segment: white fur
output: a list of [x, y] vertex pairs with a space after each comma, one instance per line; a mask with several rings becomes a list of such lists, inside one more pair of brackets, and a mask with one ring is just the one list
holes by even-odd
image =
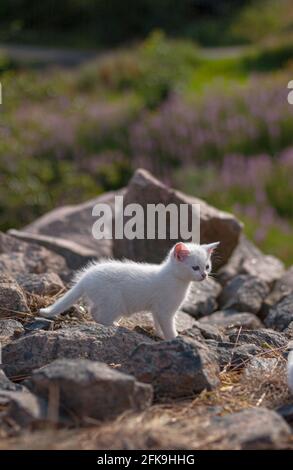
[[[123, 316], [129, 316], [135, 313], [147, 311], [152, 313], [157, 333], [167, 339], [174, 339], [177, 335], [174, 320], [175, 313], [186, 297], [190, 282], [204, 280], [211, 270], [211, 254], [218, 244], [200, 245], [178, 243], [171, 250], [163, 263], [158, 265], [125, 261], [108, 260], [91, 264], [77, 275], [73, 287], [52, 306], [40, 310], [41, 315], [51, 318], [66, 310], [80, 297], [85, 297], [89, 303], [93, 317], [99, 324], [110, 325]], [[195, 266], [199, 267], [197, 271], [193, 270]]]
[[289, 353], [288, 357], [287, 372], [288, 382], [288, 386], [292, 394], [293, 394], [293, 350]]

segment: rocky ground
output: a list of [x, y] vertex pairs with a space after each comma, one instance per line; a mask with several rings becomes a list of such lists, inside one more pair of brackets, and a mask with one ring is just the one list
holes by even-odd
[[67, 449], [279, 449], [293, 448], [293, 398], [288, 390], [286, 374], [286, 361], [293, 335], [293, 268], [286, 270], [278, 259], [263, 254], [242, 235], [242, 226], [234, 217], [164, 186], [145, 171], [139, 170], [123, 193], [127, 203], [201, 203], [201, 236], [203, 242], [221, 241], [216, 272], [213, 278], [193, 286], [189, 297], [177, 315], [178, 338], [172, 341], [163, 341], [155, 335], [150, 315], [145, 313], [121, 320], [119, 326], [105, 327], [93, 322], [82, 302], [54, 321], [37, 317], [39, 308], [50, 304], [65, 291], [74, 271], [92, 259], [110, 256], [159, 261], [173, 242], [148, 240], [97, 242], [91, 235], [93, 205], [98, 201], [113, 204], [115, 194], [111, 193], [79, 206], [56, 209], [22, 230], [0, 235], [0, 339], [2, 346], [2, 366], [0, 370], [0, 448]]

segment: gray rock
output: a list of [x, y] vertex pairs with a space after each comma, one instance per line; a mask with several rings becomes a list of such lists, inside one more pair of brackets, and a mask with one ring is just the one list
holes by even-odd
[[45, 331], [41, 330], [30, 333], [3, 347], [2, 358], [4, 370], [9, 377], [29, 374], [32, 370], [42, 367], [56, 359], [62, 358], [73, 359], [87, 359], [104, 362], [108, 364], [119, 364], [127, 359], [133, 349], [142, 342], [154, 342], [151, 339], [145, 336], [120, 327], [107, 327], [94, 323], [89, 323], [78, 326], [51, 331]]
[[262, 348], [279, 349], [286, 348], [288, 343], [288, 339], [283, 334], [273, 330], [264, 328], [264, 329], [255, 330], [251, 330], [233, 331], [228, 334], [231, 342], [235, 344], [237, 341], [237, 344], [253, 344], [258, 346]]
[[15, 314], [16, 312], [29, 313], [30, 311], [26, 301], [26, 298], [22, 290], [13, 278], [9, 275], [0, 273], [0, 318], [3, 317]]
[[15, 277], [17, 282], [21, 287], [24, 291], [35, 294], [43, 296], [52, 296], [56, 294], [63, 289], [64, 289], [64, 285], [58, 274], [51, 272], [47, 273], [38, 274], [32, 273], [24, 273], [16, 274]]
[[[19, 239], [30, 243], [34, 243], [44, 247], [55, 253], [62, 256], [66, 261], [69, 268], [73, 270], [81, 268], [91, 261], [98, 259], [98, 253], [97, 251], [81, 245], [73, 241], [57, 237], [50, 237], [45, 235], [33, 234], [24, 231], [12, 230], [9, 230], [9, 234]], [[100, 256], [105, 255], [103, 250]]]
[[21, 427], [30, 427], [44, 421], [46, 414], [46, 407], [44, 401], [30, 393], [28, 390], [16, 391], [0, 390], [0, 404], [3, 411], [1, 414], [5, 421], [8, 419], [10, 423], [14, 423]]
[[270, 328], [273, 328], [279, 331], [283, 331], [288, 328], [290, 324], [293, 320], [293, 294], [285, 297], [279, 302], [271, 308], [270, 307], [269, 312], [264, 321], [265, 325]]
[[287, 422], [292, 426], [293, 422], [293, 404], [285, 404], [287, 405], [283, 405], [276, 409], [276, 412]]
[[228, 261], [217, 273], [217, 280], [223, 285], [224, 285], [233, 278], [241, 272], [241, 268], [244, 261], [248, 259], [252, 259], [263, 256], [263, 253], [249, 240], [248, 240], [244, 234], [241, 234], [237, 245]]
[[[148, 312], [143, 312], [141, 313], [135, 314], [130, 317], [124, 317], [119, 321], [119, 325], [131, 329], [136, 329], [140, 331], [138, 332], [144, 333], [143, 329], [149, 330], [151, 329], [153, 334], [158, 335], [154, 327], [153, 321], [152, 314]], [[180, 333], [192, 327], [196, 322], [194, 318], [187, 314], [179, 310], [176, 314], [175, 320], [177, 332]]]
[[271, 286], [279, 279], [282, 277], [285, 271], [284, 264], [280, 260], [273, 256], [265, 255], [260, 256], [244, 260], [241, 269], [241, 273], [257, 277], [260, 280]]
[[228, 262], [220, 270], [217, 274], [217, 279], [223, 285], [225, 284], [239, 274], [252, 275], [263, 281], [271, 287], [274, 283], [284, 275], [285, 269], [283, 263], [275, 257], [265, 255], [250, 241], [242, 234], [240, 237], [239, 242]]
[[216, 387], [219, 382], [218, 375], [219, 371], [215, 358], [215, 354], [202, 344], [195, 340], [187, 338], [176, 338], [175, 340], [159, 342], [154, 344], [140, 344], [132, 353], [128, 360], [123, 365], [122, 370], [133, 375], [142, 382], [152, 384], [156, 395], [162, 397], [176, 398], [190, 396], [200, 392], [205, 389], [210, 390]]
[[[108, 204], [113, 210], [115, 197], [124, 194], [124, 190], [119, 191], [106, 193], [82, 204], [60, 207], [46, 214], [24, 228], [23, 230], [31, 234], [42, 235], [54, 238], [57, 245], [61, 239], [73, 242], [78, 248], [78, 252], [81, 246], [87, 248], [98, 257], [105, 257], [112, 256], [112, 240], [96, 240], [92, 234], [92, 229], [95, 219], [92, 214], [93, 208], [96, 204]], [[71, 250], [74, 246], [70, 244], [67, 248], [63, 245], [64, 248]], [[73, 248], [72, 252], [77, 251]]]
[[232, 309], [241, 312], [247, 312], [257, 314], [261, 308], [264, 299], [267, 295], [269, 291], [268, 285], [256, 277], [245, 275], [238, 275], [226, 284], [219, 298], [219, 304], [223, 310]]
[[182, 306], [182, 310], [195, 317], [196, 318], [200, 318], [204, 316], [209, 315], [217, 309], [217, 299], [219, 295], [221, 290], [221, 286], [217, 282], [212, 279], [209, 279], [205, 281], [200, 283], [192, 283], [192, 285], [187, 299]]
[[1, 319], [0, 322], [0, 344], [2, 347], [6, 344], [19, 336], [23, 333], [24, 333], [24, 329], [22, 325], [19, 321], [12, 319]]
[[265, 300], [262, 309], [263, 316], [266, 316], [268, 313], [270, 308], [281, 301], [284, 297], [288, 296], [293, 293], [293, 266], [286, 271], [283, 275], [275, 284], [272, 290]]
[[293, 340], [293, 320], [284, 331], [284, 333], [288, 338]]
[[276, 373], [276, 369], [280, 361], [276, 358], [268, 358], [259, 356], [261, 357], [254, 357], [247, 365], [244, 370], [243, 375], [244, 380], [249, 379], [253, 380], [256, 376], [259, 381], [261, 378], [269, 376]]
[[20, 391], [24, 389], [24, 388], [22, 385], [14, 383], [7, 378], [3, 370], [1, 368], [0, 370], [0, 391]]
[[195, 321], [193, 326], [189, 329], [184, 332], [184, 335], [188, 336], [188, 337], [196, 339], [201, 342], [206, 339], [211, 339], [219, 342], [223, 341], [227, 339], [222, 328], [219, 327], [209, 323], [207, 320], [206, 322], [200, 321]]
[[248, 364], [250, 360], [252, 360], [254, 356], [261, 353], [262, 351], [260, 347], [253, 344], [241, 344], [239, 345], [228, 342], [230, 341], [224, 342], [214, 343], [213, 344], [211, 340], [207, 340], [209, 346], [214, 349], [217, 354], [219, 365], [221, 370], [225, 369], [228, 370], [232, 369], [235, 370], [241, 369]]
[[[122, 212], [125, 206], [132, 203], [140, 204], [143, 207], [146, 219], [146, 209], [148, 204], [156, 204], [161, 203], [165, 205], [174, 204], [178, 207], [181, 204], [187, 204], [189, 211], [189, 217], [191, 221], [192, 204], [200, 204], [200, 235], [202, 243], [221, 241], [218, 252], [221, 260], [218, 264], [225, 263], [236, 246], [242, 229], [242, 224], [232, 215], [218, 210], [210, 206], [203, 201], [186, 195], [178, 191], [171, 189], [155, 178], [147, 171], [139, 168], [135, 173], [128, 186], [123, 201], [124, 205], [121, 209]], [[170, 233], [167, 233], [166, 239], [150, 239], [146, 236], [142, 239], [127, 240], [127, 238], [114, 240], [113, 248], [115, 257], [121, 258], [125, 257], [139, 261], [161, 262], [166, 255], [167, 251], [174, 245], [175, 240], [170, 239]], [[124, 217], [124, 223], [127, 223], [127, 217]], [[147, 224], [145, 219], [145, 235]]]
[[239, 313], [232, 311], [228, 310], [226, 311], [222, 311], [216, 312], [209, 316], [204, 318], [200, 319], [200, 323], [205, 324], [217, 325], [225, 329], [228, 328], [237, 328], [242, 327], [245, 329], [257, 329], [263, 326], [260, 320], [255, 314], [243, 312]]
[[6, 234], [0, 232], [0, 270], [9, 273], [13, 276], [18, 275], [22, 273], [26, 274], [31, 273], [41, 274], [47, 272], [54, 272], [58, 274], [63, 278], [63, 276], [68, 278], [69, 272], [64, 258], [50, 251], [45, 248], [33, 243], [28, 243]]
[[33, 393], [48, 400], [50, 396], [50, 391], [54, 386], [58, 391], [61, 407], [78, 417], [82, 419], [90, 417], [100, 420], [113, 418], [127, 410], [141, 411], [146, 408], [152, 403], [153, 391], [151, 386], [136, 381], [134, 377], [122, 373], [109, 367], [105, 364], [86, 360], [58, 360], [34, 372], [29, 380], [25, 383]]
[[40, 317], [35, 317], [34, 320], [25, 324], [25, 330], [28, 331], [45, 330], [49, 330], [53, 329], [54, 321], [46, 318]]
[[215, 435], [229, 446], [229, 449], [250, 450], [260, 450], [277, 449], [283, 445], [285, 441], [290, 437], [291, 433], [290, 429], [286, 422], [276, 412], [263, 408], [256, 408], [252, 409], [248, 409], [235, 413], [213, 418], [211, 422], [210, 434]]

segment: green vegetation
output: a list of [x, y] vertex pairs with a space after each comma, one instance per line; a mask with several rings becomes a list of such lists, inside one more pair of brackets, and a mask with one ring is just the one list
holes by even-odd
[[287, 102], [287, 84], [292, 78], [292, 63], [293, 51], [289, 36], [261, 45], [240, 49], [238, 53], [228, 54], [222, 49], [210, 55], [189, 40], [167, 38], [161, 31], [155, 31], [143, 41], [135, 45], [104, 53], [95, 60], [73, 69], [49, 68], [39, 69], [26, 67], [4, 57], [0, 61], [0, 76], [5, 96], [0, 115], [0, 228], [21, 227], [43, 213], [61, 204], [80, 202], [107, 190], [118, 188], [126, 184], [135, 168], [142, 166], [151, 170], [158, 176], [188, 192], [204, 198], [218, 207], [235, 212], [245, 221], [247, 233], [264, 249], [282, 256], [287, 263], [293, 263], [293, 248], [290, 242], [293, 222], [292, 200], [293, 192], [293, 109]]

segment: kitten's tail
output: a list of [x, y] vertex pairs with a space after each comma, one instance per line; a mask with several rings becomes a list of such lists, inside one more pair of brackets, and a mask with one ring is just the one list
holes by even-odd
[[81, 282], [76, 283], [64, 296], [57, 300], [54, 304], [49, 307], [40, 309], [40, 315], [48, 318], [52, 318], [66, 310], [73, 305], [74, 302], [80, 298], [83, 293]]
[[288, 356], [287, 373], [288, 382], [288, 386], [292, 394], [293, 394], [293, 350], [291, 350]]

